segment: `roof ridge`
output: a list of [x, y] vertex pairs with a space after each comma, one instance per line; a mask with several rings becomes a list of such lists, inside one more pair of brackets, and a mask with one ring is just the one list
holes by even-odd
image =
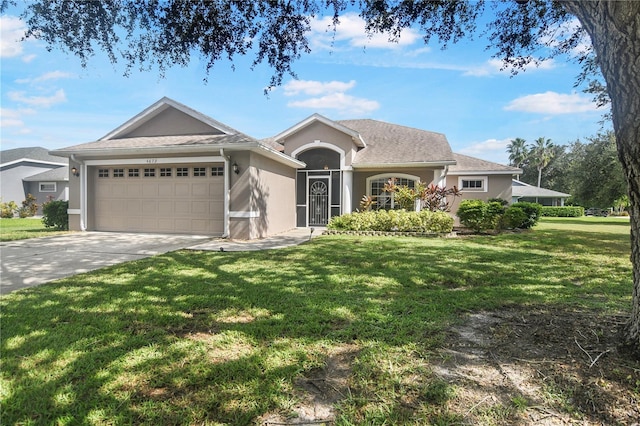
[[337, 120], [337, 122], [346, 126], [343, 122], [366, 121], [383, 124], [395, 127], [399, 127], [415, 131], [424, 132], [435, 134], [443, 135], [447, 136], [443, 132], [439, 132], [431, 130], [428, 130], [420, 128], [401, 124], [393, 123], [381, 120], [369, 118], [363, 118], [359, 119], [353, 119]]

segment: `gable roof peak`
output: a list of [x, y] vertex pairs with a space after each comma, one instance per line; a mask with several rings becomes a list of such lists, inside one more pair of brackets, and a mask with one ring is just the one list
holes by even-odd
[[124, 123], [98, 140], [105, 140], [116, 139], [125, 135], [139, 126], [150, 120], [162, 112], [169, 108], [173, 108], [227, 135], [239, 134], [240, 132], [204, 114], [168, 97], [165, 96], [160, 99]]
[[343, 125], [340, 122], [332, 120], [318, 113], [315, 113], [273, 137], [273, 141], [278, 142], [308, 126], [316, 122], [319, 122], [335, 129], [350, 136], [356, 145], [361, 148], [366, 147], [366, 143], [358, 131], [354, 130]]

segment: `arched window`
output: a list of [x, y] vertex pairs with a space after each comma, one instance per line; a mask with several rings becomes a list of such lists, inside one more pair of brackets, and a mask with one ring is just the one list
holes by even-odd
[[340, 161], [341, 157], [339, 152], [326, 148], [314, 148], [304, 151], [297, 155], [298, 159], [306, 163], [306, 169], [313, 170], [340, 170]]
[[419, 181], [419, 177], [405, 174], [385, 174], [383, 175], [378, 175], [367, 178], [367, 195], [368, 195], [374, 198], [374, 209], [384, 209], [388, 210], [401, 208], [395, 204], [394, 193], [384, 192], [384, 186], [391, 179], [395, 179], [395, 184], [398, 186], [406, 186], [413, 189]]

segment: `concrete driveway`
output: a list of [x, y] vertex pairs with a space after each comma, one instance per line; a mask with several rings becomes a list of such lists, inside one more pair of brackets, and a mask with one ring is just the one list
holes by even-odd
[[213, 238], [202, 236], [91, 232], [84, 232], [59, 236], [0, 243], [1, 266], [0, 281], [0, 294], [6, 294], [13, 291], [81, 273], [124, 262], [143, 258], [201, 244]]

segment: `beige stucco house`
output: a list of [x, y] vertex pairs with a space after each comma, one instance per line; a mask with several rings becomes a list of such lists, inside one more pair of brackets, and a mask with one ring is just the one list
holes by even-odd
[[511, 182], [518, 169], [453, 153], [445, 135], [373, 120], [349, 120], [337, 121], [315, 114], [271, 138], [257, 140], [171, 99], [165, 97], [97, 141], [56, 150], [52, 154], [69, 158], [70, 176], [69, 212], [70, 230], [87, 230], [201, 234], [241, 239], [261, 238], [297, 227], [325, 226], [331, 217], [355, 210], [364, 195], [377, 196], [378, 208], [394, 208], [394, 197], [381, 191], [385, 182], [393, 176], [399, 184], [414, 185], [418, 181], [445, 186], [458, 186], [463, 192], [463, 198], [501, 198], [511, 200]]

